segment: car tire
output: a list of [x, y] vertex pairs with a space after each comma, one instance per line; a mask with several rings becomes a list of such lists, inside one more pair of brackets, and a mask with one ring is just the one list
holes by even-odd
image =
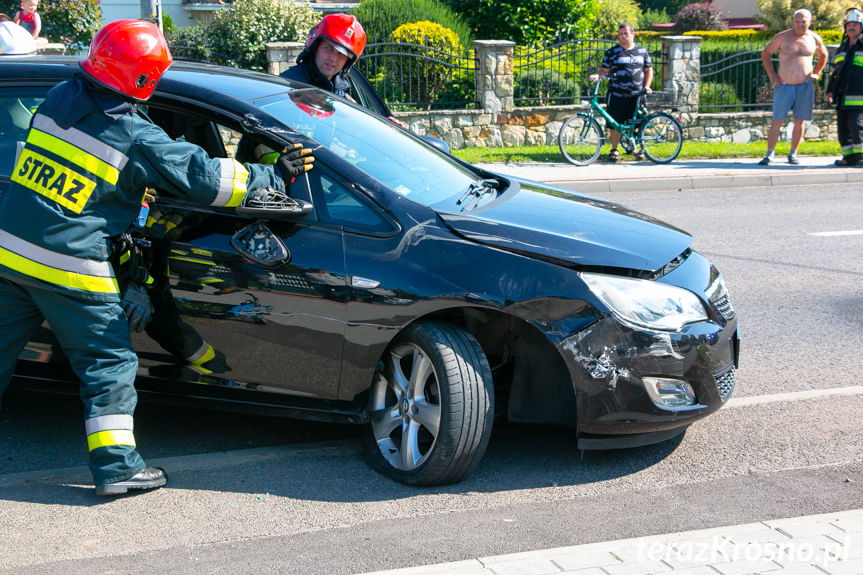
[[410, 485], [444, 485], [460, 481], [473, 471], [484, 455], [491, 435], [494, 409], [493, 385], [490, 367], [481, 346], [473, 336], [461, 328], [446, 323], [428, 322], [411, 325], [390, 345], [375, 374], [371, 389], [368, 411], [370, 423], [366, 434], [365, 447], [370, 464], [374, 469], [395, 480]]

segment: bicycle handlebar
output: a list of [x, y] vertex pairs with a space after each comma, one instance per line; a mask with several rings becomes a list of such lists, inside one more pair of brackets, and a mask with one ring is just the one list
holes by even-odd
[[[597, 96], [600, 85], [603, 81], [608, 81], [607, 76], [601, 76], [595, 83], [594, 96]], [[637, 92], [632, 96], [640, 97], [647, 96], [653, 93], [653, 91], [648, 89], [642, 89]]]

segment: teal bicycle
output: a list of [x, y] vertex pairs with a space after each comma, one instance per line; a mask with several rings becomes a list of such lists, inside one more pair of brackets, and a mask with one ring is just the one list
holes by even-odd
[[620, 145], [627, 154], [643, 152], [652, 162], [663, 164], [673, 161], [680, 153], [683, 141], [683, 131], [678, 119], [665, 112], [648, 112], [644, 102], [648, 93], [644, 89], [639, 95], [639, 101], [632, 120], [621, 124], [614, 120], [599, 103], [599, 93], [600, 81], [596, 83], [588, 112], [581, 112], [565, 121], [560, 130], [558, 140], [560, 151], [569, 162], [578, 166], [588, 165], [597, 160], [606, 138], [596, 116], [603, 118], [609, 127], [621, 133]]

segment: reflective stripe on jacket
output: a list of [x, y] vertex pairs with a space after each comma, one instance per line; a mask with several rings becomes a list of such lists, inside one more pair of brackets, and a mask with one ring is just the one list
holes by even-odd
[[[248, 189], [270, 186], [283, 191], [284, 185], [274, 166], [244, 165], [229, 158], [210, 158], [203, 148], [190, 143], [174, 141], [159, 127], [133, 113], [111, 114], [102, 102], [109, 99], [95, 93], [86, 81], [76, 77], [53, 88], [35, 115], [23, 149], [12, 174], [9, 190], [0, 200], [0, 275], [95, 301], [120, 301], [118, 286], [109, 263], [111, 238], [126, 232], [138, 214], [145, 189], [151, 187], [168, 196], [179, 197], [198, 204], [225, 207], [240, 206]], [[70, 110], [77, 111], [69, 126]]]
[[833, 101], [841, 109], [852, 109], [863, 108], [863, 44], [860, 40], [850, 46], [846, 39], [837, 49], [833, 62], [833, 70], [826, 91], [833, 94]]

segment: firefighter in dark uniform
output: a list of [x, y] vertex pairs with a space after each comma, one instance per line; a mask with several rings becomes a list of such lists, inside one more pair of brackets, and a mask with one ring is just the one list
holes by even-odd
[[97, 495], [111, 495], [160, 487], [167, 481], [161, 468], [147, 467], [135, 447], [133, 414], [137, 399], [134, 385], [137, 363], [117, 281], [110, 261], [115, 238], [126, 232], [139, 213], [147, 187], [203, 205], [239, 206], [263, 189], [281, 191], [285, 204], [298, 203], [285, 195], [286, 182], [314, 166], [311, 151], [296, 144], [273, 165], [243, 164], [227, 158], [210, 158], [200, 146], [173, 140], [160, 128], [135, 113], [135, 103], [146, 101], [173, 59], [158, 27], [147, 21], [121, 20], [109, 23], [96, 34], [76, 76], [52, 89], [34, 116], [7, 193], [0, 197], [0, 342], [0, 396], [9, 384], [18, 355], [44, 319], [48, 322], [81, 382], [89, 458]]
[[297, 65], [281, 73], [281, 77], [306, 83], [328, 91], [342, 97], [347, 97], [351, 86], [347, 73], [363, 52], [366, 42], [366, 35], [356, 16], [344, 14], [331, 14], [324, 17], [309, 33], [303, 50], [297, 58]]
[[863, 158], [863, 11], [851, 8], [846, 14], [844, 23], [845, 35], [834, 56], [833, 68], [826, 91], [828, 101], [837, 107], [837, 125], [838, 137], [842, 152], [842, 158], [835, 161], [836, 166], [861, 166]]

